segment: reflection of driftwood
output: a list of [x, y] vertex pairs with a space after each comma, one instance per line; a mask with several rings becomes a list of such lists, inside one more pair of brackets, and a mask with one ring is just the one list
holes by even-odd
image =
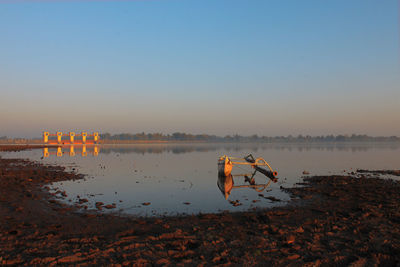
[[[224, 195], [225, 199], [229, 199], [228, 198], [231, 193], [232, 189], [243, 188], [251, 188], [258, 192], [261, 192], [265, 190], [270, 184], [272, 180], [269, 180], [268, 183], [264, 184], [255, 184], [254, 177], [256, 173], [255, 171], [249, 178], [249, 176], [245, 174], [233, 175], [231, 174], [227, 176], [221, 175], [218, 176], [217, 185], [223, 195]], [[245, 178], [245, 183], [248, 182], [249, 184], [238, 185], [234, 185], [234, 181], [233, 177], [238, 177], [236, 176], [241, 176]]]
[[261, 192], [267, 187], [268, 187], [271, 181], [270, 180], [267, 184], [263, 184], [249, 185], [244, 185], [234, 186], [231, 188], [252, 188], [256, 190], [257, 192]]
[[218, 187], [226, 199], [228, 199], [229, 196], [233, 187], [234, 182], [233, 179], [232, 175], [227, 176], [221, 175], [218, 176], [217, 185]]

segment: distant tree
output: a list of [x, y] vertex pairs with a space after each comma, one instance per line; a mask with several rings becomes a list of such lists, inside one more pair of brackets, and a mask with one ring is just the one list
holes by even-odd
[[253, 135], [249, 138], [253, 141], [257, 141], [258, 139], [258, 135], [256, 134]]
[[[227, 135], [223, 137], [214, 135], [200, 134], [195, 135], [181, 132], [176, 132], [171, 135], [169, 134], [165, 135], [161, 133], [146, 133], [142, 132], [137, 134], [124, 133], [112, 135], [109, 133], [104, 133], [100, 134], [100, 138], [104, 140], [154, 140], [187, 141], [198, 141], [221, 142], [269, 142], [267, 143], [276, 142], [335, 142], [367, 142], [371, 141], [378, 142], [396, 142], [400, 141], [400, 138], [396, 136], [384, 137], [372, 137], [365, 135], [360, 135], [354, 134], [350, 135], [340, 135], [312, 136], [308, 135], [304, 136], [300, 134], [296, 138], [291, 135], [285, 136], [278, 136], [272, 137], [264, 136], [260, 137], [256, 134], [249, 136], [241, 136], [237, 134], [233, 135]], [[0, 140], [9, 139], [5, 136], [1, 136]]]
[[228, 135], [226, 135], [225, 137], [224, 135], [224, 139], [223, 137], [224, 141], [230, 142], [234, 141], [233, 140], [232, 136]]
[[111, 134], [109, 133], [103, 133], [105, 134], [100, 134], [100, 139], [105, 140], [111, 140]]

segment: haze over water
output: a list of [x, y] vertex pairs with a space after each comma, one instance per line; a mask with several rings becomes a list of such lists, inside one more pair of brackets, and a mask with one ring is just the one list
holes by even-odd
[[[95, 209], [95, 202], [101, 201], [107, 204], [116, 203], [116, 210], [102, 210], [106, 212], [113, 211], [135, 215], [152, 216], [214, 212], [247, 210], [251, 209], [284, 205], [289, 199], [288, 195], [281, 190], [279, 186], [290, 187], [302, 181], [303, 171], [307, 171], [312, 175], [344, 174], [361, 169], [396, 169], [400, 164], [400, 143], [346, 143], [324, 144], [219, 144], [203, 143], [204, 144], [100, 145], [98, 157], [92, 155], [92, 147], [87, 147], [88, 156], [84, 157], [80, 155], [81, 150], [80, 146], [75, 147], [76, 157], [69, 157], [69, 147], [63, 147], [64, 154], [61, 158], [54, 155], [44, 158], [41, 150], [1, 153], [2, 157], [17, 157], [30, 159], [47, 164], [56, 164], [86, 175], [85, 180], [60, 182], [51, 185], [52, 191], [65, 190], [68, 196], [63, 200], [72, 205], [78, 200], [77, 196], [89, 199], [89, 209]], [[250, 153], [257, 157], [264, 157], [278, 173], [279, 180], [277, 184], [272, 183], [262, 193], [250, 188], [234, 188], [227, 201], [217, 186], [217, 158], [222, 155], [242, 157]], [[256, 184], [263, 184], [269, 179], [257, 173]], [[246, 184], [243, 177], [234, 177], [234, 186]], [[246, 173], [245, 169], [234, 167], [233, 174]], [[239, 200], [240, 206], [233, 206], [228, 200]], [[282, 201], [273, 201], [264, 197], [273, 197]], [[141, 204], [146, 202], [151, 202], [147, 207]], [[50, 149], [51, 154], [57, 151]]]

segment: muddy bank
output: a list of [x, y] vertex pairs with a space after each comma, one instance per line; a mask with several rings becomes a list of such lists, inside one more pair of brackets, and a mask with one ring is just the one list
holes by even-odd
[[0, 151], [11, 151], [15, 152], [16, 151], [20, 151], [30, 149], [34, 149], [46, 147], [45, 145], [37, 144], [39, 145], [31, 144], [22, 144], [18, 145], [14, 144], [2, 145], [0, 143]]
[[211, 214], [193, 216], [143, 219], [139, 218], [129, 218], [93, 213], [80, 213], [72, 206], [67, 206], [52, 200], [50, 195], [42, 186], [50, 182], [83, 178], [78, 174], [66, 172], [63, 167], [52, 167], [17, 159], [0, 159], [0, 264], [7, 265], [72, 265], [103, 265], [107, 264], [134, 265], [232, 265], [307, 265], [311, 266], [328, 265], [397, 265], [400, 261], [400, 182], [375, 178], [344, 176], [323, 176], [306, 178], [299, 188], [284, 189], [293, 196], [293, 201], [286, 207], [254, 212]]
[[389, 175], [400, 176], [400, 170], [368, 170], [358, 169], [357, 172], [360, 173], [368, 173], [372, 174]]

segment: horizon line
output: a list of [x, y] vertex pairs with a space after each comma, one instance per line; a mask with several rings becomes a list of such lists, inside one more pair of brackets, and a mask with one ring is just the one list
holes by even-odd
[[[329, 137], [331, 136], [336, 137], [344, 137], [348, 138], [354, 136], [358, 137], [377, 138], [400, 138], [400, 136], [396, 135], [378, 135], [358, 134], [354, 133], [350, 134], [324, 134], [318, 135], [302, 134], [292, 135], [294, 134], [280, 135], [266, 135], [252, 134], [248, 135], [232, 134], [219, 135], [215, 134], [201, 133], [197, 134], [182, 132], [165, 133], [157, 132], [143, 132], [129, 133], [125, 132], [117, 133], [113, 134], [108, 132], [99, 132], [98, 130], [99, 135], [109, 134], [111, 137], [121, 135], [128, 135], [133, 136], [141, 134], [148, 135], [153, 135], [158, 134], [164, 137], [171, 137], [175, 134], [182, 134], [188, 136], [198, 136], [205, 135], [208, 137], [226, 138], [228, 137], [235, 138], [233, 137], [249, 138], [257, 136], [257, 138], [281, 138], [279, 137], [288, 138], [292, 138], [296, 139], [301, 138], [306, 138]], [[40, 139], [43, 135], [43, 131], [41, 136], [31, 137], [19, 137], [3, 135], [0, 135], [0, 139], [28, 139], [26, 140], [33, 139]], [[62, 133], [68, 134], [73, 131], [67, 131]], [[91, 131], [82, 131], [89, 133]]]

